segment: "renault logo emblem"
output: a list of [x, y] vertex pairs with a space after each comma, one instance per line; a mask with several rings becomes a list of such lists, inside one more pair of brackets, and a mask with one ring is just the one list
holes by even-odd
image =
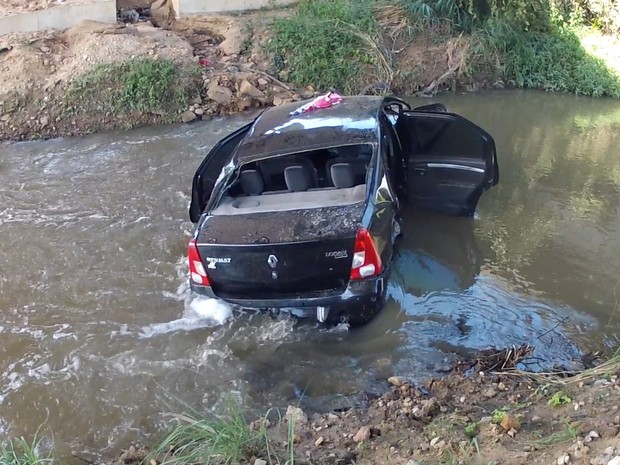
[[270, 255], [267, 261], [269, 265], [272, 269], [275, 269], [278, 263], [278, 260], [276, 256], [274, 255]]

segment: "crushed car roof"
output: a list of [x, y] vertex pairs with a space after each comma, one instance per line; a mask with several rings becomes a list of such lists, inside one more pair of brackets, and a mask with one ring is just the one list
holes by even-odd
[[345, 145], [376, 142], [378, 137], [378, 116], [382, 100], [381, 97], [368, 96], [344, 97], [342, 102], [325, 109], [319, 109], [293, 116], [289, 114], [311, 100], [284, 105], [268, 109], [258, 117], [238, 149], [236, 155], [238, 161], [244, 163], [275, 155]]

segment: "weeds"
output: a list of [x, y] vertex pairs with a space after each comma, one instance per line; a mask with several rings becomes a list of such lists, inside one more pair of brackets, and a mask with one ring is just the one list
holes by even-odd
[[0, 465], [51, 465], [55, 463], [50, 451], [44, 451], [42, 444], [42, 439], [38, 437], [38, 432], [30, 443], [23, 438], [5, 440], [0, 442]]
[[562, 406], [571, 402], [572, 400], [567, 394], [562, 391], [557, 391], [559, 392], [554, 393], [550, 399], [548, 401], [548, 405], [555, 408]]
[[256, 430], [250, 428], [238, 404], [231, 400], [221, 415], [199, 415], [195, 412], [190, 415], [174, 415], [179, 422], [153, 451], [154, 456], [163, 456], [162, 463], [171, 464], [211, 463], [215, 461], [225, 463], [239, 463], [243, 460], [249, 460], [251, 456], [268, 457], [267, 439], [264, 425]]
[[334, 89], [347, 93], [361, 92], [373, 84], [385, 84], [388, 91], [396, 76], [408, 76], [408, 81], [419, 79], [414, 68], [425, 63], [405, 62], [397, 70], [398, 54], [418, 35], [445, 36], [446, 56], [450, 55], [450, 45], [456, 40], [466, 46], [446, 70], [448, 77], [437, 82], [408, 82], [406, 88], [413, 89], [427, 87], [431, 94], [450, 81], [467, 79], [474, 74], [490, 75], [494, 81], [511, 86], [564, 92], [595, 97], [606, 96], [620, 98], [620, 81], [616, 72], [620, 67], [616, 55], [610, 52], [610, 39], [583, 25], [583, 19], [575, 12], [560, 12], [547, 0], [535, 0], [536, 7], [521, 1], [421, 0], [301, 0], [294, 16], [276, 21], [274, 38], [270, 41], [269, 50], [273, 54], [275, 67], [283, 79], [305, 86], [310, 85], [323, 90]]
[[576, 439], [578, 435], [579, 431], [577, 427], [573, 424], [565, 422], [563, 430], [558, 432], [553, 433], [546, 437], [542, 437], [537, 440], [532, 442], [532, 445], [541, 446], [549, 446], [571, 441]]
[[323, 89], [333, 88], [346, 93], [356, 93], [361, 87], [357, 79], [363, 65], [385, 66], [384, 56], [378, 43], [378, 25], [373, 13], [374, 0], [301, 0], [293, 17], [279, 20], [275, 25], [276, 34], [268, 46], [276, 57], [281, 57], [285, 60], [279, 67], [285, 67], [286, 79], [296, 84], [311, 85]]
[[196, 69], [187, 70], [179, 67], [173, 62], [168, 60], [158, 60], [147, 58], [140, 58], [123, 63], [99, 65], [92, 70], [77, 79], [71, 84], [68, 94], [69, 99], [68, 106], [83, 108], [89, 103], [96, 103], [102, 111], [117, 113], [143, 112], [169, 110], [175, 111], [186, 106], [191, 95], [198, 92], [199, 87], [197, 80], [200, 75]]
[[[295, 465], [295, 449], [294, 445], [295, 433], [294, 419], [290, 416], [287, 420], [286, 458], [281, 460], [267, 432], [271, 410], [252, 424], [248, 423], [237, 400], [230, 397], [219, 414], [191, 412], [190, 414], [172, 415], [179, 422], [153, 449], [150, 457], [156, 458], [163, 465], [192, 465], [197, 463], [208, 464], [233, 464], [249, 462], [252, 457], [264, 459], [269, 465]], [[277, 427], [281, 426], [283, 418], [279, 417]]]

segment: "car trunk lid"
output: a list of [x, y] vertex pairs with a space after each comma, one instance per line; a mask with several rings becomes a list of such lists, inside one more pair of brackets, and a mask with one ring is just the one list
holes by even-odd
[[234, 299], [263, 299], [318, 296], [330, 291], [341, 292], [346, 288], [350, 277], [356, 231], [363, 212], [362, 205], [347, 206], [261, 214], [207, 217], [198, 237], [198, 249], [208, 275], [214, 293], [220, 297]]

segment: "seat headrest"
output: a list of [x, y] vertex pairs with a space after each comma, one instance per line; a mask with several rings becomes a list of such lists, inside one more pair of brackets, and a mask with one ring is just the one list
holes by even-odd
[[331, 176], [333, 184], [337, 188], [352, 188], [355, 184], [355, 176], [354, 171], [350, 163], [336, 163], [331, 166], [330, 171]]
[[247, 195], [259, 195], [263, 193], [264, 189], [264, 182], [262, 177], [259, 171], [252, 169], [248, 169], [250, 170], [245, 170], [240, 173], [240, 178], [242, 191]]
[[285, 180], [288, 190], [292, 192], [305, 191], [314, 187], [313, 176], [309, 169], [300, 165], [286, 167], [284, 172]]

